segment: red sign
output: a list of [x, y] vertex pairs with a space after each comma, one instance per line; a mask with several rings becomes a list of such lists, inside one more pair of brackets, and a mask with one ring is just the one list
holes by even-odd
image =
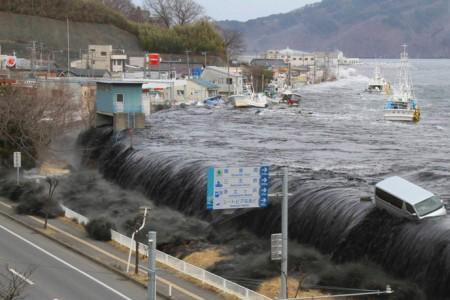
[[8, 56], [6, 59], [6, 65], [8, 68], [12, 68], [15, 67], [16, 63], [16, 57], [14, 56]]
[[148, 56], [150, 66], [151, 65], [159, 65], [161, 61], [161, 59], [160, 54], [156, 53], [150, 53]]

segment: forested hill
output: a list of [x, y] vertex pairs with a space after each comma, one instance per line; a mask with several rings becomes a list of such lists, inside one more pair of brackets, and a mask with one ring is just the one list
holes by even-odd
[[[0, 44], [6, 52], [15, 50], [22, 54], [29, 50], [32, 41], [43, 43], [45, 48], [49, 50], [66, 50], [66, 20], [69, 19], [73, 51], [77, 51], [73, 57], [78, 57], [79, 49], [86, 49], [88, 44], [111, 44], [116, 48], [120, 48], [133, 52], [152, 51], [164, 53], [183, 53], [188, 48], [194, 53], [200, 53], [206, 51], [211, 54], [223, 54], [223, 40], [215, 25], [205, 19], [200, 19], [184, 24], [174, 24], [169, 27], [163, 25], [155, 18], [143, 20], [139, 20], [133, 17], [134, 13], [126, 16], [123, 11], [112, 9], [103, 3], [109, 2], [104, 0], [1, 0], [0, 5]], [[134, 12], [142, 12], [139, 7]]]
[[247, 45], [247, 51], [252, 52], [275, 48], [282, 48], [288, 47], [308, 51], [341, 49], [347, 56], [366, 57], [398, 57], [401, 49], [400, 45], [404, 43], [409, 44], [409, 52], [412, 57], [425, 58], [450, 58], [450, 0], [323, 0], [322, 2], [310, 5], [285, 14], [279, 14], [247, 21], [248, 22], [226, 21], [217, 22], [221, 27], [242, 32]]

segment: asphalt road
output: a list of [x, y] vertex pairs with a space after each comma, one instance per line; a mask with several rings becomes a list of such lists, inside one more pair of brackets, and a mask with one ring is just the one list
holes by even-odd
[[30, 278], [25, 291], [26, 299], [35, 300], [74, 300], [87, 299], [91, 300], [98, 299], [136, 299], [146, 299], [146, 290], [116, 274], [65, 248], [27, 229], [0, 215], [0, 273], [4, 275], [13, 272], [23, 272], [31, 267], [35, 269]]

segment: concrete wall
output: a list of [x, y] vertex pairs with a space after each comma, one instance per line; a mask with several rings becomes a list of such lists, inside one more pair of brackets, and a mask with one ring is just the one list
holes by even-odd
[[118, 131], [126, 129], [133, 128], [141, 129], [145, 127], [145, 117], [144, 113], [115, 113], [113, 119], [113, 124], [114, 130]]

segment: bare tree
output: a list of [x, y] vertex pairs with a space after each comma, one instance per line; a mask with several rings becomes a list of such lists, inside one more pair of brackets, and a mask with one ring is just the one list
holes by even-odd
[[42, 211], [43, 211], [45, 219], [44, 224], [44, 229], [47, 229], [48, 219], [49, 211], [51, 203], [52, 205], [53, 197], [54, 193], [59, 183], [58, 179], [57, 179], [53, 177], [47, 177], [46, 180], [47, 184], [48, 182], [49, 188], [48, 198], [47, 200], [43, 207]]
[[46, 152], [51, 141], [58, 135], [63, 133], [72, 126], [76, 125], [76, 120], [80, 114], [77, 110], [77, 106], [72, 99], [72, 95], [66, 86], [62, 84], [55, 87], [22, 86], [11, 86], [0, 89], [0, 139], [35, 159]]
[[35, 270], [35, 267], [29, 267], [26, 271], [22, 272], [18, 272], [6, 265], [5, 268], [5, 273], [0, 273], [0, 298], [6, 300], [17, 300], [26, 298], [25, 291], [29, 284], [29, 280], [32, 274]]
[[148, 14], [144, 11], [139, 6], [135, 6], [133, 2], [130, 0], [101, 0], [102, 3], [110, 8], [111, 8], [118, 11], [123, 14], [127, 18], [136, 22], [142, 23], [148, 20]]
[[222, 33], [223, 40], [224, 46], [225, 49], [230, 56], [236, 55], [242, 53], [245, 49], [245, 45], [242, 34], [241, 32], [232, 30], [223, 30]]
[[150, 13], [160, 19], [164, 25], [168, 28], [172, 25], [173, 21], [172, 0], [145, 0], [144, 5], [145, 8], [150, 11]]
[[149, 10], [152, 14], [159, 18], [165, 26], [169, 28], [173, 25], [184, 25], [192, 22], [198, 19], [203, 16], [204, 12], [204, 8], [193, 0], [145, 0], [145, 8]]
[[172, 7], [174, 23], [178, 25], [182, 25], [190, 23], [201, 17], [204, 13], [204, 8], [193, 0], [172, 0], [171, 9]]

